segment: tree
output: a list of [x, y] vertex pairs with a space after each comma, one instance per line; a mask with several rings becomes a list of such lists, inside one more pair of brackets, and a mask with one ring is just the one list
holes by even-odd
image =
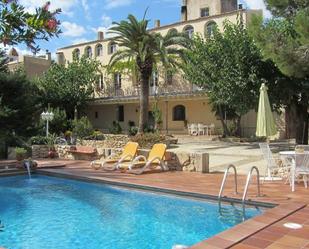
[[127, 20], [122, 21], [119, 23], [114, 23], [114, 26], [108, 31], [118, 36], [114, 39], [121, 49], [114, 53], [110, 60], [109, 67], [112, 68], [119, 62], [127, 61], [128, 62], [132, 62], [136, 65], [140, 87], [140, 104], [139, 127], [139, 133], [143, 133], [145, 128], [148, 126], [149, 90], [149, 81], [155, 67], [160, 65], [167, 69], [170, 68], [174, 68], [179, 66], [179, 60], [182, 54], [182, 48], [187, 46], [188, 42], [188, 37], [175, 31], [170, 32], [165, 36], [160, 35], [162, 34], [152, 32], [148, 30], [148, 25], [149, 21], [144, 18], [139, 21], [133, 15], [129, 15]]
[[250, 26], [251, 33], [263, 53], [264, 59], [271, 59], [286, 76], [298, 79], [287, 84], [283, 86], [279, 92], [275, 96], [284, 92], [286, 93], [283, 103], [286, 107], [287, 119], [287, 127], [288, 133], [292, 131], [292, 134], [288, 134], [289, 137], [296, 137], [296, 143], [301, 144], [308, 144], [308, 118], [309, 96], [309, 2], [306, 0], [293, 0], [289, 1], [273, 0], [266, 0], [265, 2], [268, 8], [274, 16], [269, 20], [265, 21], [260, 17], [254, 18]]
[[240, 135], [240, 125], [241, 117], [249, 111], [256, 108], [258, 99], [259, 91], [262, 82], [267, 80], [268, 75], [272, 74], [274, 67], [271, 63], [262, 61], [260, 51], [255, 44], [250, 36], [241, 19], [239, 19], [237, 24], [233, 24], [227, 21], [224, 23], [223, 32], [215, 29], [211, 37], [204, 38], [197, 36], [194, 38], [192, 48], [185, 52], [185, 56], [186, 62], [183, 69], [185, 73], [185, 77], [191, 82], [201, 87], [206, 90], [210, 101], [219, 116], [224, 129], [224, 135], [229, 135], [230, 132], [225, 122], [226, 116], [225, 110], [228, 110], [228, 116], [235, 118], [236, 128], [236, 135]]
[[31, 14], [25, 11], [25, 8], [19, 4], [17, 0], [0, 0], [0, 43], [3, 43], [5, 45], [14, 45], [24, 43], [34, 52], [38, 52], [39, 48], [34, 41], [39, 40], [48, 40], [54, 36], [58, 36], [60, 32], [59, 26], [60, 22], [56, 19], [56, 15], [62, 11], [58, 9], [53, 12], [49, 11], [50, 2], [47, 2], [42, 8], [37, 8], [34, 14]]
[[36, 122], [40, 115], [39, 111], [40, 107], [37, 100], [38, 90], [36, 86], [27, 79], [26, 75], [23, 72], [19, 71], [14, 73], [6, 73], [0, 72], [0, 137], [5, 141], [14, 135], [21, 137], [26, 137], [30, 136], [34, 134], [36, 130], [35, 126]]
[[58, 107], [66, 111], [66, 114], [69, 119], [73, 119], [75, 108], [79, 111], [82, 111], [85, 106], [87, 101], [92, 97], [93, 91], [93, 85], [99, 72], [99, 62], [83, 57], [79, 60], [75, 58], [72, 63], [68, 63], [67, 67], [66, 65], [53, 64], [43, 77], [39, 78], [37, 83], [41, 93], [41, 102], [46, 106], [50, 103], [52, 107]]
[[7, 69], [8, 58], [4, 50], [0, 49], [0, 72], [7, 72], [7, 71], [8, 67]]

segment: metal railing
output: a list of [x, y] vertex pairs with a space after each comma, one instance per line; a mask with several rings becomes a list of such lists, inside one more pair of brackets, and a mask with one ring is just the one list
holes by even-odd
[[237, 170], [235, 166], [231, 164], [230, 164], [225, 171], [221, 186], [218, 197], [219, 201], [221, 200], [222, 196], [222, 195], [226, 181], [227, 177], [229, 173], [229, 170], [232, 168], [234, 171], [235, 189], [235, 194], [239, 193], [238, 192], [237, 179]]
[[[140, 95], [140, 89], [138, 86], [124, 87], [120, 88], [112, 85], [108, 85], [110, 86], [106, 86], [103, 88], [96, 88], [95, 91], [98, 97], [114, 98], [129, 97], [136, 97]], [[156, 89], [152, 87], [149, 88], [149, 95], [152, 96], [177, 95], [182, 94], [189, 94], [203, 92], [203, 90], [192, 86], [180, 88], [171, 86], [167, 86], [165, 87], [159, 87]]]
[[245, 187], [242, 199], [242, 203], [245, 204], [246, 197], [247, 195], [248, 189], [251, 179], [253, 171], [255, 170], [257, 175], [257, 181], [258, 195], [256, 196], [260, 197], [260, 178], [259, 169], [255, 166], [253, 166], [250, 170], [247, 176], [246, 184]]

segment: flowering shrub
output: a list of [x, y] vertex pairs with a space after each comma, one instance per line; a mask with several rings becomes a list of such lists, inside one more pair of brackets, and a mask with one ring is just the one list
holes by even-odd
[[33, 52], [37, 52], [40, 48], [36, 45], [35, 40], [48, 40], [54, 36], [58, 36], [61, 32], [59, 27], [60, 23], [55, 16], [60, 13], [62, 9], [57, 9], [53, 12], [49, 11], [50, 3], [51, 2], [47, 2], [42, 8], [37, 8], [34, 14], [31, 14], [25, 11], [25, 8], [16, 0], [0, 0], [0, 27], [1, 31], [0, 36], [0, 43], [3, 43], [5, 45], [13, 45], [21, 43], [25, 43]]

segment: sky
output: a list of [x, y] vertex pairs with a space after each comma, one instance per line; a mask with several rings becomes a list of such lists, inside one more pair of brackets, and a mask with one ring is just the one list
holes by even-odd
[[[180, 10], [181, 0], [51, 0], [51, 10], [57, 8], [61, 8], [62, 12], [59, 16], [61, 23], [61, 29], [63, 33], [57, 38], [53, 38], [48, 42], [38, 42], [42, 54], [47, 50], [51, 51], [54, 57], [57, 49], [66, 46], [86, 41], [95, 40], [97, 36], [97, 31], [106, 31], [113, 21], [119, 21], [126, 18], [129, 13], [135, 15], [139, 18], [142, 18], [146, 9], [148, 8], [147, 17], [150, 21], [151, 28], [154, 24], [154, 20], [161, 19], [161, 25], [170, 24], [180, 20]], [[43, 5], [48, 0], [18, 0], [25, 7], [27, 11], [33, 12], [35, 8]], [[244, 4], [245, 8], [266, 10], [263, 0], [238, 0]], [[19, 53], [26, 54], [32, 54], [25, 46], [17, 46]], [[266, 12], [264, 14], [266, 17], [270, 14]]]

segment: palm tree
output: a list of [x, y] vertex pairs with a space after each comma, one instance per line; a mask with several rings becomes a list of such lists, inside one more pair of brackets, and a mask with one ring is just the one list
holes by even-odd
[[134, 63], [136, 65], [140, 87], [140, 104], [139, 127], [139, 133], [143, 133], [144, 129], [148, 126], [149, 87], [149, 81], [154, 69], [159, 66], [163, 67], [168, 70], [178, 67], [182, 59], [182, 54], [183, 48], [187, 47], [189, 43], [186, 35], [173, 30], [163, 37], [160, 33], [155, 33], [147, 29], [150, 20], [143, 19], [139, 21], [133, 15], [129, 15], [127, 19], [120, 22], [121, 23], [113, 22], [114, 26], [109, 29], [109, 33], [116, 35], [114, 40], [120, 48], [111, 58], [109, 64], [109, 68], [113, 68], [117, 63], [125, 61]]

